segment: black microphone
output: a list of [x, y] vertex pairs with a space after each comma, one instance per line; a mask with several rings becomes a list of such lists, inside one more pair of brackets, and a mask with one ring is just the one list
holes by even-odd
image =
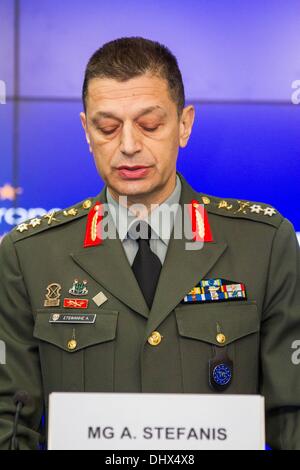
[[10, 447], [9, 450], [19, 450], [19, 445], [17, 437], [17, 429], [20, 413], [22, 408], [27, 405], [31, 403], [31, 398], [28, 392], [26, 391], [17, 391], [13, 397], [13, 401], [16, 407], [16, 409], [13, 427], [13, 431], [10, 443]]

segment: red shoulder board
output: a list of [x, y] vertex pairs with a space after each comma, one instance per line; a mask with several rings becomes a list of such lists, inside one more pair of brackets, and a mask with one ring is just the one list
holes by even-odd
[[96, 246], [102, 243], [103, 239], [102, 238], [102, 226], [101, 222], [103, 218], [103, 203], [97, 202], [90, 210], [88, 215], [86, 229], [84, 244], [84, 247]]
[[189, 212], [191, 220], [193, 236], [193, 241], [209, 242], [213, 242], [213, 238], [210, 226], [209, 224], [207, 212], [203, 204], [200, 203], [196, 200], [192, 200], [189, 206]]

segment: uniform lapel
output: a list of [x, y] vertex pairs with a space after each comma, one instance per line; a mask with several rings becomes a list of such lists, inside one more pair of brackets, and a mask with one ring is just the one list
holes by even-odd
[[[166, 257], [161, 272], [157, 288], [152, 307], [150, 312], [145, 336], [145, 340], [180, 302], [190, 289], [194, 287], [211, 269], [226, 249], [227, 245], [224, 241], [204, 243], [203, 248], [199, 250], [186, 250], [186, 243], [188, 240], [184, 237], [181, 239], [175, 239], [172, 233]], [[179, 173], [182, 184], [182, 189], [180, 201], [181, 207], [183, 212], [184, 204], [189, 204], [192, 199], [198, 199], [200, 195], [190, 187]]]
[[[147, 318], [149, 313], [149, 309], [141, 292], [126, 255], [118, 235], [116, 239], [105, 238], [100, 245], [93, 247], [82, 248], [76, 252], [71, 254], [73, 260], [97, 282], [106, 289], [115, 297], [122, 301], [132, 309]], [[95, 200], [106, 203], [106, 185], [100, 194]]]
[[[207, 274], [226, 249], [227, 244], [222, 241], [205, 243], [201, 250], [186, 250], [186, 242], [191, 242], [184, 237], [180, 239], [174, 238], [172, 232], [167, 254], [161, 272], [152, 307], [150, 312], [129, 263], [119, 237], [115, 239], [106, 238], [101, 245], [81, 249], [71, 255], [74, 261], [96, 281], [114, 296], [138, 313], [148, 319], [145, 338], [161, 323], [183, 298], [192, 287]], [[178, 172], [182, 185], [180, 204], [183, 210], [184, 204], [189, 204], [192, 199], [197, 199], [199, 196]], [[96, 200], [106, 204], [106, 185]]]

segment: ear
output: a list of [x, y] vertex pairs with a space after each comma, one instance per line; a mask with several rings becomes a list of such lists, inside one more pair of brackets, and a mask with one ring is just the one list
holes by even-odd
[[92, 147], [91, 149], [90, 139], [87, 127], [87, 121], [86, 114], [83, 112], [80, 113], [80, 117], [82, 125], [82, 126], [84, 130], [87, 142], [89, 146], [89, 150], [92, 154]]
[[180, 125], [179, 144], [182, 148], [186, 146], [188, 142], [192, 129], [192, 127], [194, 122], [195, 114], [195, 109], [193, 105], [189, 105], [184, 108], [181, 115], [180, 120]]

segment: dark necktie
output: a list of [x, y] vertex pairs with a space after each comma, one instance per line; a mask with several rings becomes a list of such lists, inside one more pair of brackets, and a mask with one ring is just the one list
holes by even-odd
[[138, 251], [135, 257], [132, 265], [132, 269], [149, 308], [150, 309], [152, 305], [161, 269], [162, 266], [159, 257], [150, 249], [151, 227], [145, 221], [141, 221], [136, 224], [137, 234], [137, 241], [139, 246]]

